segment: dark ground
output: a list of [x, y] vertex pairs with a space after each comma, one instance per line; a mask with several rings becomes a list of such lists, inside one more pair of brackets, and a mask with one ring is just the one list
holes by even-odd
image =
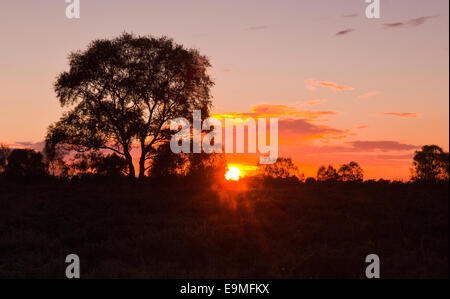
[[381, 278], [449, 278], [449, 201], [448, 184], [434, 185], [372, 183], [358, 184], [300, 184], [270, 183], [256, 184], [244, 190], [242, 184], [201, 188], [198, 180], [167, 183], [149, 182], [143, 185], [133, 185], [123, 182], [96, 182], [90, 181], [17, 183], [0, 180], [0, 278], [65, 278], [65, 256], [73, 252], [81, 256], [81, 278], [357, 278], [365, 278], [365, 257], [374, 252], [381, 258]]

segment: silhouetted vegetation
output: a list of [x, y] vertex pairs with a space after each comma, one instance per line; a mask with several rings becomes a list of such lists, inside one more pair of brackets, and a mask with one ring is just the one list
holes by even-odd
[[304, 174], [300, 173], [298, 167], [293, 163], [291, 158], [287, 158], [279, 157], [275, 163], [271, 164], [262, 164], [258, 165], [259, 171], [259, 175], [266, 177], [277, 179], [293, 179], [303, 181], [304, 179]]
[[317, 181], [326, 182], [334, 182], [338, 181], [345, 182], [362, 182], [364, 177], [364, 173], [362, 169], [356, 162], [353, 161], [347, 164], [343, 164], [337, 171], [332, 165], [327, 166], [329, 167], [322, 166], [318, 169], [317, 176]]
[[47, 175], [47, 166], [44, 162], [43, 155], [39, 152], [29, 149], [13, 149], [7, 156], [7, 161], [5, 173], [8, 177], [16, 178], [35, 177], [41, 177]]
[[0, 175], [5, 173], [7, 164], [8, 158], [10, 151], [10, 149], [5, 145], [1, 144], [0, 147]]
[[318, 169], [317, 176], [317, 181], [323, 182], [332, 181], [338, 181], [339, 177], [335, 168], [331, 165], [327, 166], [329, 167], [322, 166]]
[[449, 153], [444, 151], [443, 149], [438, 146], [434, 145], [424, 145], [421, 150], [415, 152], [413, 164], [413, 169], [412, 180], [417, 181], [437, 182], [438, 181], [449, 181]]
[[227, 183], [206, 187], [202, 180], [194, 177], [180, 177], [171, 181], [152, 180], [136, 185], [127, 182], [92, 182], [84, 180], [17, 183], [0, 180], [0, 250], [0, 277], [65, 277], [65, 256], [70, 253], [79, 254], [81, 261], [81, 277], [86, 278], [359, 278], [364, 278], [365, 258], [369, 253], [377, 253], [382, 260], [381, 277], [386, 278], [448, 278], [449, 228], [448, 224], [449, 194], [448, 183], [435, 184], [374, 182], [360, 183], [309, 183], [274, 181], [270, 184], [248, 178], [236, 183]]
[[102, 39], [93, 41], [86, 50], [71, 53], [69, 57], [70, 71], [59, 74], [55, 84], [55, 91], [62, 107], [70, 108], [58, 122], [49, 127], [46, 140], [47, 148], [62, 146], [66, 149], [81, 152], [93, 150], [108, 150], [124, 158], [127, 163], [128, 176], [133, 179], [136, 173], [131, 154], [133, 143], [139, 144], [140, 153], [139, 166], [139, 178], [143, 178], [155, 147], [161, 142], [165, 142], [168, 135], [164, 133], [170, 119], [191, 116], [194, 109], [201, 110], [204, 117], [208, 115], [211, 103], [210, 98], [210, 88], [213, 84], [206, 71], [210, 65], [208, 58], [201, 55], [195, 49], [186, 49], [167, 38], [137, 37], [126, 33], [119, 37], [111, 40]]
[[[449, 154], [436, 145], [428, 145], [415, 152], [411, 182], [364, 180], [364, 170], [354, 161], [335, 169], [332, 165], [319, 167], [316, 178], [306, 178], [290, 158], [279, 158], [275, 164], [259, 165], [257, 175], [234, 182], [224, 181], [227, 165], [224, 154], [175, 154], [170, 150], [168, 121], [178, 117], [190, 117], [193, 110], [201, 110], [203, 119], [207, 117], [211, 106], [210, 89], [213, 83], [206, 71], [210, 66], [209, 59], [166, 38], [140, 37], [125, 33], [117, 38], [93, 41], [85, 51], [72, 52], [69, 57], [69, 70], [58, 75], [54, 87], [61, 106], [69, 109], [58, 122], [48, 128], [45, 147], [42, 153], [29, 149], [10, 149], [2, 145], [0, 151], [0, 277], [64, 277], [64, 257], [70, 253], [79, 254], [82, 265], [82, 277], [220, 278], [364, 278], [365, 257], [374, 252], [382, 258], [382, 277], [448, 278], [449, 229], [448, 224], [449, 192]], [[138, 169], [140, 184], [135, 184], [136, 172], [131, 151], [139, 150]]]

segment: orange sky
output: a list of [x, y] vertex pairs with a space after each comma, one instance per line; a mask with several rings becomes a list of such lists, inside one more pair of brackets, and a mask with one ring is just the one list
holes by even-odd
[[[210, 58], [213, 66], [211, 74], [216, 84], [213, 90], [214, 113], [241, 116], [275, 115], [280, 118], [279, 156], [290, 156], [307, 176], [313, 175], [321, 164], [341, 164], [355, 159], [365, 169], [367, 178], [408, 179], [413, 151], [423, 144], [437, 144], [448, 150], [449, 142], [448, 0], [382, 0], [381, 19], [367, 19], [364, 14], [365, 0], [269, 1], [196, 1], [119, 1], [113, 0], [81, 1], [81, 19], [66, 20], [64, 0], [32, 1], [3, 0], [1, 5], [0, 16], [1, 45], [0, 50], [0, 141], [15, 146], [40, 147], [48, 125], [60, 118], [61, 110], [52, 88], [56, 75], [67, 68], [67, 56], [70, 51], [84, 49], [91, 39], [116, 36], [124, 31], [140, 34], [167, 35], [187, 46], [197, 48]], [[252, 158], [233, 156], [231, 163], [251, 162]]]

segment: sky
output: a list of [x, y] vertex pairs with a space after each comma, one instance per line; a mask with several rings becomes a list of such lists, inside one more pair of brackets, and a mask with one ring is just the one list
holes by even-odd
[[[447, 0], [381, 0], [381, 14], [379, 19], [368, 19], [365, 15], [366, 4], [364, 0], [267, 1], [227, 0], [194, 1], [82, 0], [80, 19], [68, 19], [65, 14], [66, 4], [64, 0], [25, 1], [21, 0], [1, 0], [0, 7], [0, 142], [11, 145], [40, 148], [48, 125], [58, 120], [62, 112], [53, 89], [53, 82], [60, 72], [68, 70], [67, 56], [72, 51], [85, 49], [90, 41], [99, 38], [111, 38], [127, 32], [143, 35], [168, 36], [187, 47], [197, 48], [212, 61], [210, 73], [215, 82], [212, 92], [215, 115], [279, 116], [279, 155], [290, 157], [307, 176], [314, 176], [319, 166], [325, 164], [339, 165], [354, 160], [362, 166], [367, 178], [408, 179], [414, 151], [424, 144], [436, 144], [449, 150], [449, 24]], [[253, 159], [234, 155], [229, 162], [253, 164]]]

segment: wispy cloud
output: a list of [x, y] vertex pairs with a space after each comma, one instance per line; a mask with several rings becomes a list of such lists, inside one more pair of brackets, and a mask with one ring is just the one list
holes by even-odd
[[304, 103], [305, 104], [308, 106], [313, 106], [321, 104], [326, 102], [329, 100], [323, 99], [319, 99], [315, 100], [311, 100]]
[[309, 84], [312, 85], [320, 86], [329, 88], [337, 91], [354, 90], [354, 88], [348, 86], [340, 85], [337, 84], [333, 82], [321, 81], [317, 81], [310, 79], [304, 81], [304, 82]]
[[339, 113], [335, 111], [317, 110], [301, 110], [295, 107], [284, 105], [261, 104], [253, 107], [250, 112], [230, 112], [226, 113], [214, 114], [211, 116], [219, 119], [232, 118], [247, 118], [251, 117], [256, 118], [270, 117], [287, 118], [300, 118], [308, 120], [314, 120], [322, 117], [327, 116], [337, 115]]
[[360, 99], [366, 99], [370, 97], [374, 96], [380, 93], [379, 91], [375, 91], [371, 92], [368, 92], [357, 97]]
[[405, 118], [418, 118], [420, 115], [417, 113], [409, 113], [411, 112], [406, 113], [390, 112], [386, 112], [384, 113], [380, 113], [380, 115], [391, 116]]
[[386, 28], [395, 28], [410, 27], [414, 27], [419, 26], [423, 24], [428, 20], [437, 16], [425, 16], [421, 17], [412, 19], [402, 22], [386, 23], [382, 25]]
[[[45, 145], [45, 142], [41, 141], [37, 142], [27, 141], [17, 141], [15, 142], [7, 144], [6, 142], [6, 145], [11, 148], [24, 148], [33, 149], [37, 151], [42, 151]], [[0, 143], [1, 145], [1, 141]]]
[[345, 35], [355, 30], [350, 28], [348, 29], [342, 30], [337, 32], [335, 35], [338, 36]]
[[402, 143], [397, 141], [388, 141], [382, 140], [380, 141], [358, 141], [346, 142], [346, 144], [349, 144], [354, 150], [359, 151], [396, 151], [411, 150], [419, 148], [419, 146], [415, 145]]
[[326, 145], [322, 146], [314, 145], [305, 146], [299, 150], [303, 154], [310, 154], [317, 155], [321, 154], [332, 155], [348, 153], [356, 154], [357, 153], [375, 153], [398, 152], [396, 153], [405, 152], [410, 152], [421, 147], [418, 145], [409, 144], [398, 141], [385, 140], [367, 141], [360, 141], [355, 141], [345, 142], [340, 145]]
[[349, 130], [342, 130], [337, 128], [333, 128], [322, 123], [315, 123], [323, 121], [325, 116], [337, 115], [336, 111], [306, 110], [302, 110], [295, 107], [284, 105], [261, 104], [253, 107], [249, 112], [232, 112], [216, 114], [212, 114], [212, 117], [221, 120], [228, 118], [236, 119], [259, 118], [278, 118], [278, 126], [279, 140], [280, 144], [291, 145], [297, 145], [313, 140], [321, 139], [324, 140], [345, 138], [349, 134]]
[[279, 122], [279, 129], [280, 143], [285, 144], [289, 144], [298, 143], [304, 140], [311, 139], [337, 139], [346, 138], [348, 131], [334, 128], [324, 125], [320, 125], [314, 124], [304, 119], [280, 119]]

